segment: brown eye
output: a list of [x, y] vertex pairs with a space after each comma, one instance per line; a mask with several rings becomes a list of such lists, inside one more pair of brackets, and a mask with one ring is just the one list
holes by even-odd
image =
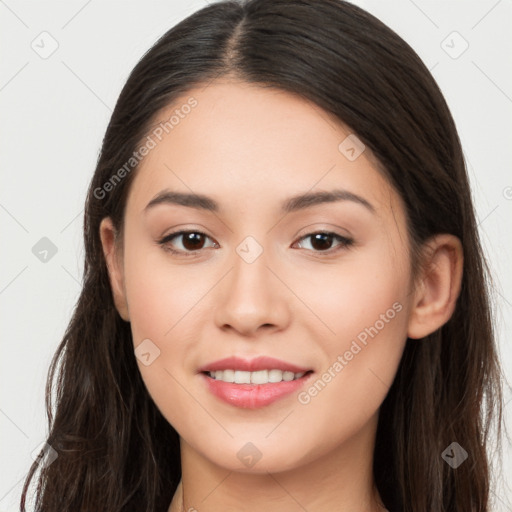
[[201, 248], [204, 243], [204, 235], [200, 233], [192, 232], [188, 232], [190, 233], [183, 234], [182, 244], [186, 249], [191, 251], [196, 250]]
[[[331, 251], [334, 242], [336, 241], [339, 243], [334, 247], [334, 251], [337, 248], [347, 247], [353, 244], [353, 240], [331, 232], [319, 232], [315, 233], [312, 233], [305, 236], [300, 239], [300, 241], [310, 239], [310, 243], [311, 249], [315, 252], [324, 252]], [[307, 246], [302, 248], [308, 248]]]
[[[206, 234], [198, 231], [179, 231], [181, 232], [171, 233], [158, 242], [163, 246], [165, 250], [175, 253], [184, 253], [197, 251], [203, 249], [207, 240], [212, 240]], [[216, 246], [215, 242], [208, 247]], [[181, 244], [179, 242], [181, 238]], [[172, 241], [176, 240], [176, 242]]]
[[334, 239], [333, 235], [324, 233], [319, 233], [311, 236], [311, 240], [312, 240], [311, 244], [314, 249], [322, 251], [325, 250], [330, 249]]

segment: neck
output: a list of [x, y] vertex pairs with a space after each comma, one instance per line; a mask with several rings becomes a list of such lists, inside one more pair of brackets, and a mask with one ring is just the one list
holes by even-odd
[[244, 510], [248, 512], [265, 510], [265, 512], [298, 511], [331, 512], [335, 510], [341, 512], [381, 512], [385, 511], [375, 486], [373, 476], [373, 452], [377, 422], [376, 415], [356, 434], [334, 450], [291, 470], [273, 473], [266, 472], [252, 473], [231, 471], [216, 465], [204, 457], [181, 438], [182, 479], [170, 507], [169, 512], [197, 511], [206, 512], [223, 512], [227, 510]]

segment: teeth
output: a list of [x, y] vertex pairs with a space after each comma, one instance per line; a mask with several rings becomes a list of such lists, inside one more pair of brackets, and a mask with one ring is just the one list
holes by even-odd
[[233, 370], [228, 370], [222, 371], [216, 371], [215, 374], [215, 378], [219, 380], [222, 380], [226, 382], [235, 382], [235, 371]]
[[211, 372], [208, 372], [208, 375], [216, 380], [221, 380], [225, 382], [240, 384], [260, 384], [275, 383], [283, 381], [291, 381], [301, 378], [306, 372], [295, 373], [288, 371], [284, 371], [276, 369], [255, 371], [254, 372], [227, 369], [225, 370], [219, 370]]
[[268, 370], [262, 370], [260, 371], [252, 372], [250, 376], [251, 383], [256, 384], [263, 384], [268, 383]]
[[283, 372], [280, 370], [270, 370], [268, 373], [268, 381], [273, 383], [282, 381], [283, 379]]
[[240, 371], [236, 370], [234, 374], [234, 382], [238, 384], [250, 384], [251, 380], [251, 376], [250, 372], [244, 371]]
[[289, 381], [294, 380], [294, 374], [295, 373], [286, 371], [284, 372], [283, 373], [283, 380], [285, 381]]

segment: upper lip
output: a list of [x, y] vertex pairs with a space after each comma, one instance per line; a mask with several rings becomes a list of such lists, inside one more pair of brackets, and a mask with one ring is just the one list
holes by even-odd
[[264, 356], [257, 357], [250, 360], [243, 359], [239, 357], [233, 356], [206, 364], [199, 369], [199, 372], [204, 372], [231, 369], [235, 370], [248, 371], [252, 372], [254, 371], [275, 369], [297, 373], [306, 372], [310, 370], [275, 358]]

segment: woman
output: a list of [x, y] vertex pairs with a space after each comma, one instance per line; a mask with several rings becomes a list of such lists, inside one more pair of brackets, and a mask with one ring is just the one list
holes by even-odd
[[[254, 0], [211, 4], [180, 23], [163, 36], [133, 70], [117, 102], [88, 193], [84, 218], [85, 282], [75, 312], [51, 367], [47, 391], [50, 431], [47, 441], [58, 457], [41, 465], [36, 508], [41, 511], [210, 511], [242, 510], [375, 511], [489, 511], [490, 483], [487, 434], [494, 418], [501, 424], [501, 386], [482, 254], [461, 146], [452, 117], [436, 83], [415, 52], [391, 30], [365, 11], [341, 0]], [[21, 506], [24, 511], [28, 485], [39, 466], [34, 463], [25, 483]], [[58, 384], [54, 417], [50, 392], [55, 376]]]

